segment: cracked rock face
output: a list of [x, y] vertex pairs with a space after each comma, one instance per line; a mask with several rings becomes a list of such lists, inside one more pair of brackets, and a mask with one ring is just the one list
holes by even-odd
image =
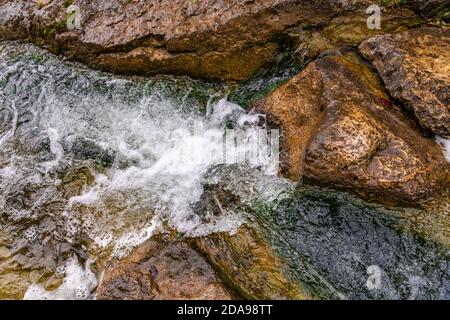
[[450, 138], [450, 29], [425, 27], [411, 30], [401, 34], [378, 36], [363, 42], [360, 46], [360, 50], [367, 58], [371, 60], [380, 74], [390, 94], [401, 102], [414, 116], [422, 127], [445, 138]]
[[[188, 0], [131, 1], [127, 0], [101, 1], [80, 0], [71, 2], [56, 0], [38, 3], [31, 1], [23, 2], [0, 0], [0, 39], [27, 38], [38, 44], [94, 67], [115, 73], [146, 75], [161, 74], [187, 75], [200, 78], [227, 80], [242, 80], [250, 78], [256, 71], [274, 62], [283, 48], [283, 35], [291, 28], [302, 25], [310, 26], [325, 25], [336, 16], [356, 16], [365, 21], [367, 15], [364, 10], [372, 3], [367, 0], [344, 1], [340, 0], [323, 0], [319, 1], [305, 0], [200, 0], [196, 1]], [[81, 29], [68, 30], [66, 24], [69, 15], [67, 11], [69, 3], [79, 7]], [[411, 18], [411, 10], [401, 14]], [[396, 29], [390, 26], [389, 30]]]
[[390, 100], [373, 70], [357, 54], [350, 52], [340, 52], [324, 57], [313, 62], [302, 72], [274, 91], [266, 98], [257, 104], [257, 109], [267, 113], [272, 122], [282, 128], [282, 141], [284, 174], [295, 180], [303, 178], [314, 182], [352, 190], [363, 196], [408, 203], [431, 196], [436, 192], [448, 187], [448, 165], [439, 146], [432, 140], [424, 137], [419, 129]]

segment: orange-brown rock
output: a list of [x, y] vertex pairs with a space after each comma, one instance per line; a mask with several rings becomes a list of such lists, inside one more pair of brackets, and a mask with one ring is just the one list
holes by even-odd
[[[403, 5], [405, 5], [409, 8], [419, 13], [423, 16], [428, 17], [438, 16], [439, 17], [448, 17], [449, 11], [449, 5], [447, 0], [408, 0], [403, 2]], [[393, 0], [392, 2], [394, 6], [397, 1]]]
[[[103, 70], [127, 74], [151, 75], [160, 73], [184, 75], [211, 79], [232, 80], [244, 80], [252, 76], [258, 69], [274, 62], [285, 45], [283, 41], [285, 33], [297, 26], [325, 26], [334, 18], [350, 15], [358, 19], [358, 30], [365, 26], [366, 8], [372, 4], [372, 0], [254, 0], [250, 1], [224, 0], [180, 0], [134, 1], [124, 0], [102, 1], [81, 0], [25, 1], [0, 0], [0, 39], [28, 38], [34, 42]], [[391, 8], [384, 11], [387, 21], [402, 25], [419, 17], [406, 9], [398, 10]], [[80, 29], [68, 29], [66, 23], [70, 15], [66, 10], [72, 3], [80, 9]], [[349, 26], [347, 34], [352, 34], [354, 18], [334, 23]], [[375, 33], [397, 31], [396, 27], [389, 24], [388, 28]]]
[[386, 88], [392, 96], [400, 101], [415, 117], [422, 127], [446, 138], [450, 138], [450, 29], [430, 27], [414, 29], [401, 34], [378, 36], [363, 42], [360, 46], [361, 52], [371, 60], [377, 69], [386, 85]]
[[119, 300], [123, 299], [142, 300], [190, 299], [195, 300], [213, 299], [226, 300], [234, 298], [208, 263], [195, 251], [182, 241], [168, 241], [160, 239], [148, 241], [139, 247], [127, 257], [119, 261], [112, 261], [106, 269], [102, 280], [97, 290], [97, 299], [108, 300]]
[[375, 197], [398, 202], [409, 202], [429, 197], [449, 186], [448, 173], [448, 165], [439, 146], [431, 139], [426, 138], [390, 99], [372, 68], [355, 53], [343, 51], [325, 56], [309, 64], [305, 70], [277, 89], [257, 105], [257, 109], [269, 113], [269, 119], [282, 129], [282, 156], [284, 173], [293, 180], [304, 178], [308, 180], [354, 191], [366, 197]]

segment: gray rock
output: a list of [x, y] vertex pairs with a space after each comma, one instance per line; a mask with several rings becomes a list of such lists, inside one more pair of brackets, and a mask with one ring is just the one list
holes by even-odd
[[425, 27], [424, 28], [414, 29], [401, 34], [378, 36], [363, 42], [360, 46], [361, 52], [374, 64], [381, 76], [390, 94], [404, 105], [414, 116], [422, 127], [443, 137], [450, 138], [450, 29]]

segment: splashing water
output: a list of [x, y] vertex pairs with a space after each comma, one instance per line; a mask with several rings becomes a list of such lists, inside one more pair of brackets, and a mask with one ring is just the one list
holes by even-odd
[[[27, 257], [10, 255], [3, 264], [15, 263], [20, 272], [27, 267], [32, 271], [23, 275], [26, 284], [40, 282], [29, 287], [25, 298], [90, 298], [95, 282], [88, 265], [80, 267], [92, 258], [107, 259], [112, 256], [121, 257], [150, 237], [156, 231], [168, 227], [184, 234], [196, 235], [219, 231], [232, 231], [239, 227], [243, 220], [239, 214], [222, 217], [205, 225], [193, 212], [192, 206], [202, 195], [201, 177], [212, 164], [245, 162], [269, 174], [275, 174], [277, 170], [276, 144], [267, 143], [267, 138], [257, 126], [260, 115], [249, 115], [241, 108], [224, 99], [214, 102], [215, 97], [220, 96], [219, 88], [187, 79], [164, 78], [151, 80], [118, 78], [55, 59], [52, 55], [28, 45], [3, 42], [0, 46], [0, 205], [0, 241], [7, 243], [9, 252], [27, 251]], [[52, 283], [57, 269], [65, 266], [68, 276], [59, 289], [51, 293], [45, 290], [45, 281]], [[231, 119], [241, 130], [239, 135], [224, 130], [225, 123]], [[82, 278], [86, 278], [88, 283], [80, 283]], [[235, 144], [240, 139], [246, 143]], [[79, 290], [86, 293], [77, 296]]]

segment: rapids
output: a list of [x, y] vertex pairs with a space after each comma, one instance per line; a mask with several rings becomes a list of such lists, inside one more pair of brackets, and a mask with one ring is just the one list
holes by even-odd
[[[201, 177], [212, 164], [246, 162], [271, 175], [277, 173], [275, 147], [265, 143], [264, 130], [256, 129], [259, 115], [248, 115], [241, 107], [227, 101], [219, 86], [205, 84], [184, 78], [156, 78], [148, 80], [113, 76], [87, 69], [80, 65], [66, 62], [30, 45], [15, 43], [1, 43], [0, 48], [0, 232], [1, 254], [0, 291], [20, 296], [24, 286], [33, 284], [25, 294], [25, 298], [91, 298], [96, 282], [85, 264], [100, 263], [112, 257], [121, 257], [150, 237], [155, 231], [170, 228], [182, 234], [199, 235], [216, 231], [233, 231], [243, 222], [239, 213], [216, 219], [205, 225], [191, 209], [202, 193]], [[239, 136], [227, 130], [231, 122], [241, 127]], [[64, 284], [51, 294], [45, 290], [59, 285], [65, 276]], [[246, 142], [238, 145], [236, 138]], [[62, 274], [54, 270], [65, 270]]]
[[[448, 255], [446, 225], [448, 209], [434, 212], [408, 208], [387, 208], [367, 203], [349, 194], [328, 189], [303, 187], [277, 176], [279, 156], [278, 131], [266, 129], [266, 118], [262, 115], [249, 113], [239, 105], [228, 101], [227, 96], [245, 106], [252, 99], [247, 96], [276, 85], [262, 80], [247, 83], [233, 93], [228, 86], [182, 78], [156, 77], [148, 79], [116, 76], [88, 69], [80, 64], [67, 62], [31, 45], [15, 42], [1, 42], [0, 47], [0, 298], [51, 299], [93, 299], [105, 265], [109, 260], [126, 256], [131, 250], [159, 232], [171, 232], [180, 237], [201, 237], [217, 232], [235, 233], [243, 223], [249, 224], [284, 262], [291, 281], [306, 284], [319, 298], [392, 299], [448, 299]], [[378, 271], [383, 284], [381, 288], [369, 277]], [[274, 79], [281, 81], [290, 74], [289, 69]], [[446, 150], [448, 156], [448, 140], [437, 138]], [[231, 279], [231, 286], [247, 285]]]

